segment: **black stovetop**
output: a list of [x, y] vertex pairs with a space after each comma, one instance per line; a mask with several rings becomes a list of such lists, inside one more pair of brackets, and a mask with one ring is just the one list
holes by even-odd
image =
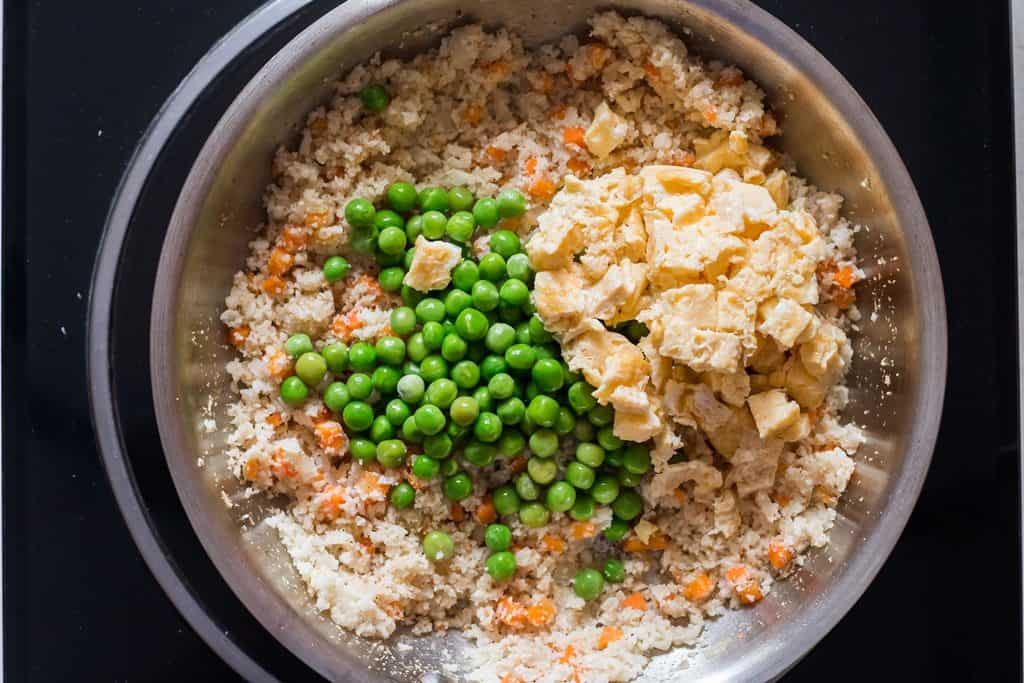
[[[95, 3], [41, 0], [4, 4], [3, 269], [3, 670], [10, 681], [123, 681], [233, 680], [233, 674], [184, 622], [153, 580], [126, 532], [93, 445], [85, 386], [84, 321], [91, 267], [110, 199], [134, 146], [158, 107], [194, 63], [228, 28], [260, 4], [255, 0], [188, 1], [104, 0]], [[798, 0], [762, 0], [760, 4], [795, 28], [839, 68], [874, 110], [908, 164], [931, 222], [943, 270], [950, 326], [950, 362], [944, 421], [930, 475], [905, 533], [871, 588], [829, 636], [787, 676], [787, 680], [951, 679], [1008, 680], [1020, 677], [1019, 450], [1017, 439], [1017, 357], [1008, 8], [1005, 2], [979, 2], [970, 13], [916, 0], [859, 0], [856, 4]]]

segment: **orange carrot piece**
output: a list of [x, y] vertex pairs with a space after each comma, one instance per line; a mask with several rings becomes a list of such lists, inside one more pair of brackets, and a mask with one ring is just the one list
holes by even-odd
[[473, 103], [464, 109], [463, 116], [464, 120], [471, 125], [476, 126], [482, 121], [484, 115], [484, 111], [482, 107]]
[[246, 479], [253, 481], [257, 478], [262, 470], [262, 462], [256, 458], [251, 458], [245, 462], [244, 469], [244, 475]]
[[566, 106], [560, 105], [552, 110], [551, 115], [552, 119], [561, 120], [565, 117], [567, 110]]
[[529, 194], [535, 199], [546, 200], [550, 199], [555, 194], [556, 188], [555, 184], [550, 179], [545, 176], [541, 176], [531, 184], [528, 190]]
[[330, 210], [325, 210], [323, 211], [307, 211], [304, 217], [304, 222], [306, 227], [317, 228], [328, 226], [330, 222]]
[[648, 77], [654, 79], [659, 79], [660, 75], [659, 70], [649, 61], [644, 64], [643, 68]]
[[261, 290], [265, 293], [271, 296], [277, 296], [284, 292], [285, 284], [283, 279], [276, 275], [271, 275], [264, 279], [260, 286]]
[[507, 151], [503, 149], [492, 146], [488, 146], [484, 152], [494, 161], [499, 163], [504, 161], [507, 156]]
[[562, 553], [566, 547], [565, 541], [560, 537], [548, 534], [541, 539], [541, 543], [546, 551], [556, 553]]
[[308, 241], [308, 233], [307, 231], [295, 226], [288, 225], [283, 228], [279, 236], [278, 241], [281, 248], [291, 253], [305, 249]]
[[635, 609], [639, 611], [646, 611], [648, 606], [644, 596], [639, 592], [634, 592], [622, 601], [622, 606], [628, 608]]
[[267, 423], [275, 427], [279, 426], [283, 423], [283, 419], [280, 413], [276, 412], [271, 412], [273, 413], [268, 414], [265, 420]]
[[553, 621], [557, 611], [553, 602], [548, 598], [544, 598], [537, 603], [529, 607], [526, 611], [526, 617], [530, 624], [537, 627], [543, 626]]
[[611, 644], [619, 640], [623, 637], [623, 631], [617, 627], [613, 626], [605, 626], [600, 634], [597, 646], [599, 650], [603, 650]]
[[569, 529], [574, 540], [581, 540], [594, 537], [597, 532], [597, 528], [596, 524], [589, 522], [574, 522]]
[[537, 159], [533, 156], [529, 156], [525, 161], [524, 165], [524, 169], [526, 174], [531, 175], [536, 172], [537, 164]]
[[576, 652], [573, 646], [571, 644], [566, 647], [562, 656], [559, 660], [560, 663], [570, 663], [576, 656]]
[[574, 144], [580, 146], [584, 146], [584, 129], [581, 127], [567, 127], [563, 129], [562, 139], [565, 145]]
[[490, 497], [486, 497], [477, 508], [475, 514], [477, 521], [483, 524], [492, 524], [497, 518], [496, 510]]
[[514, 628], [521, 628], [526, 625], [530, 610], [524, 609], [522, 605], [504, 595], [498, 602], [495, 612], [496, 617], [505, 625]]
[[590, 168], [588, 163], [584, 160], [577, 157], [573, 157], [565, 164], [571, 172], [576, 176], [580, 176], [588, 172]]
[[686, 494], [681, 489], [677, 489], [673, 491], [673, 496], [680, 505], [685, 504], [687, 500]]
[[627, 552], [632, 553], [642, 552], [648, 550], [648, 545], [635, 536], [627, 539], [626, 540], [623, 545], [623, 549]]
[[689, 601], [693, 603], [700, 603], [706, 601], [711, 595], [714, 589], [714, 583], [707, 574], [701, 573], [688, 582], [683, 590], [683, 596]]
[[342, 427], [338, 422], [330, 420], [326, 420], [318, 423], [314, 426], [314, 431], [322, 448], [329, 453], [334, 454], [339, 454], [346, 445], [347, 438]]
[[793, 557], [792, 551], [779, 541], [771, 541], [768, 547], [768, 555], [770, 564], [777, 570], [781, 570], [788, 566]]
[[464, 521], [465, 517], [465, 512], [463, 508], [460, 504], [456, 503], [452, 503], [450, 506], [450, 516], [452, 520], [456, 522], [460, 522]]
[[251, 331], [248, 325], [242, 325], [235, 328], [230, 328], [228, 331], [228, 340], [231, 345], [238, 349], [241, 349], [248, 337]]
[[833, 276], [833, 281], [839, 286], [845, 289], [851, 288], [855, 282], [853, 269], [849, 266], [838, 269]]
[[518, 474], [526, 470], [528, 462], [526, 456], [518, 456], [510, 462], [509, 467], [510, 471], [514, 474]]
[[726, 578], [733, 583], [737, 583], [745, 578], [747, 574], [746, 568], [740, 565], [730, 567], [726, 572]]

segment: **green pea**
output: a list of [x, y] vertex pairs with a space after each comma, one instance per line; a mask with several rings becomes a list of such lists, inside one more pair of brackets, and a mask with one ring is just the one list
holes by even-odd
[[[403, 252], [392, 254], [386, 254], [378, 248], [374, 255], [377, 262], [382, 268], [397, 267], [403, 262]], [[400, 290], [401, 286], [400, 281], [396, 286], [394, 280], [394, 275], [390, 274], [388, 284], [394, 288], [393, 292]]]
[[[487, 355], [481, 362], [480, 367], [481, 377], [488, 381], [493, 377], [498, 374], [506, 372], [508, 366], [503, 355]], [[492, 329], [497, 326], [492, 326]]]
[[451, 374], [453, 380], [460, 389], [470, 389], [476, 386], [480, 380], [480, 370], [476, 363], [469, 360], [465, 360], [457, 362], [452, 369]]
[[504, 425], [515, 425], [520, 423], [524, 417], [526, 412], [526, 407], [522, 400], [516, 397], [512, 397], [507, 399], [498, 405], [496, 412]]
[[542, 392], [548, 393], [552, 393], [560, 389], [563, 383], [563, 377], [561, 367], [558, 361], [548, 358], [537, 360], [531, 370], [531, 375], [534, 381]]
[[542, 427], [551, 428], [556, 424], [559, 408], [557, 402], [551, 397], [544, 395], [536, 395], [530, 402], [527, 409], [527, 414], [534, 423]]
[[376, 365], [377, 360], [375, 348], [367, 342], [358, 342], [349, 349], [349, 362], [352, 369], [360, 372], [370, 370]]
[[[531, 401], [535, 398], [541, 393], [535, 382], [531, 379], [528, 383], [525, 391], [525, 395], [526, 399]], [[556, 422], [557, 420], [557, 414], [556, 416]]]
[[343, 372], [348, 368], [348, 347], [344, 344], [340, 342], [332, 342], [324, 347], [321, 352], [326, 362], [328, 370], [336, 374]]
[[509, 366], [516, 370], [530, 370], [536, 361], [536, 352], [534, 348], [525, 344], [514, 344], [505, 351], [505, 359]]
[[475, 440], [468, 443], [465, 447], [462, 455], [464, 460], [478, 467], [485, 467], [493, 463], [497, 455], [497, 450], [493, 445]]
[[487, 319], [480, 311], [473, 308], [467, 308], [460, 313], [456, 319], [455, 328], [460, 337], [468, 341], [479, 341], [485, 337], [489, 326]]
[[306, 353], [313, 352], [314, 348], [313, 344], [309, 336], [303, 333], [299, 333], [290, 336], [286, 341], [284, 347], [286, 352], [291, 358], [296, 359]]
[[519, 253], [508, 257], [506, 263], [506, 270], [509, 278], [529, 284], [533, 277], [533, 271], [529, 263], [529, 257], [523, 253]]
[[535, 455], [542, 458], [549, 458], [557, 452], [559, 444], [558, 436], [554, 431], [547, 429], [539, 429], [530, 435], [529, 440], [530, 451]]
[[448, 218], [445, 230], [446, 235], [454, 242], [463, 243], [469, 241], [476, 227], [476, 221], [472, 213], [465, 211], [460, 211], [453, 214]]
[[[404, 237], [404, 219], [397, 213], [391, 210], [382, 210], [376, 212], [373, 221], [373, 225], [378, 231], [383, 231], [390, 227], [398, 228]], [[378, 233], [378, 241], [379, 239], [379, 232]]]
[[[515, 343], [515, 330], [510, 325], [503, 323], [497, 323], [491, 326], [487, 332], [485, 339], [485, 344], [488, 349], [496, 354], [503, 354]], [[504, 358], [501, 358], [501, 363], [505, 363]]]
[[530, 325], [530, 321], [526, 321], [516, 325], [516, 343], [529, 345], [531, 344]]
[[360, 90], [359, 96], [364, 108], [373, 113], [378, 113], [384, 110], [388, 105], [390, 101], [390, 97], [387, 91], [382, 85], [376, 84], [372, 84], [366, 86]]
[[449, 435], [442, 433], [425, 438], [423, 443], [424, 453], [431, 458], [437, 460], [442, 460], [451, 455], [452, 449], [454, 444], [452, 439]]
[[283, 381], [280, 388], [280, 397], [287, 405], [295, 407], [302, 404], [307, 398], [309, 391], [305, 383], [298, 376], [291, 376]]
[[455, 319], [464, 310], [472, 305], [472, 297], [468, 293], [458, 289], [452, 289], [446, 295], [444, 301], [446, 314], [450, 318]]
[[347, 379], [347, 387], [352, 398], [363, 401], [369, 398], [373, 390], [373, 381], [371, 377], [363, 373], [354, 373]]
[[406, 352], [408, 356], [413, 362], [420, 363], [428, 356], [430, 350], [427, 346], [423, 336], [422, 332], [416, 332], [409, 337], [406, 343]]
[[574, 432], [576, 421], [574, 414], [568, 409], [564, 407], [560, 407], [554, 428], [555, 432], [560, 436], [567, 436]]
[[409, 416], [403, 423], [401, 431], [402, 431], [402, 438], [406, 441], [412, 443], [422, 443], [426, 437], [418, 427], [417, 427], [414, 416]]
[[439, 211], [427, 211], [421, 215], [421, 224], [422, 235], [429, 240], [436, 240], [441, 239], [444, 235], [445, 227], [447, 223], [447, 219], [444, 214]]
[[424, 536], [423, 543], [423, 550], [426, 557], [433, 562], [441, 562], [451, 557], [454, 553], [454, 544], [450, 536], [444, 532], [440, 531], [431, 531]]
[[458, 460], [455, 458], [448, 458], [440, 462], [440, 472], [441, 476], [446, 478], [455, 475], [459, 470], [460, 465]]
[[421, 376], [419, 364], [411, 360], [406, 360], [402, 365], [402, 370], [403, 376], [408, 375]]
[[[363, 254], [372, 254], [376, 246], [379, 229], [373, 225], [362, 227], [355, 227], [351, 232], [349, 243], [354, 250]], [[374, 220], [377, 220], [375, 215]]]
[[577, 420], [572, 433], [578, 442], [592, 442], [596, 437], [596, 430], [592, 424], [586, 420]]
[[419, 403], [423, 398], [425, 391], [425, 383], [423, 379], [416, 375], [407, 374], [400, 379], [396, 386], [396, 390], [400, 398], [407, 403], [412, 404]]
[[[422, 214], [417, 214], [408, 218], [405, 227], [406, 236], [409, 244], [414, 244], [416, 240], [423, 232], [424, 220]], [[405, 265], [408, 269], [408, 264]]]
[[376, 460], [376, 455], [377, 445], [371, 440], [361, 437], [354, 437], [350, 439], [349, 448], [352, 457], [362, 463], [366, 463]]
[[526, 211], [527, 207], [526, 200], [522, 193], [515, 189], [510, 188], [502, 191], [497, 198], [497, 207], [499, 215], [503, 218], [512, 218], [520, 216]]
[[535, 457], [530, 457], [527, 463], [527, 472], [530, 478], [538, 484], [545, 485], [550, 483], [555, 480], [558, 471], [557, 464], [553, 459], [547, 459]]
[[324, 404], [332, 411], [336, 413], [341, 412], [351, 399], [347, 386], [341, 382], [332, 382], [325, 390], [323, 396]]
[[643, 510], [643, 502], [641, 496], [637, 492], [630, 490], [625, 490], [620, 493], [611, 506], [615, 516], [627, 521], [631, 520], [640, 515]]
[[577, 521], [585, 521], [591, 518], [595, 511], [595, 504], [593, 498], [588, 494], [582, 491], [577, 493], [576, 500], [569, 512], [570, 517]]
[[550, 513], [548, 509], [538, 502], [531, 502], [521, 506], [519, 513], [520, 522], [525, 526], [533, 528], [537, 528], [545, 526], [550, 519]]
[[440, 470], [440, 465], [437, 460], [426, 455], [418, 455], [414, 457], [412, 464], [412, 474], [419, 479], [427, 481], [432, 479], [437, 476]]
[[425, 395], [426, 402], [442, 409], [448, 409], [451, 405], [458, 395], [458, 388], [452, 380], [445, 378], [440, 378], [433, 381], [427, 388]]
[[509, 375], [505, 373], [500, 373], [495, 375], [489, 380], [487, 385], [492, 397], [497, 400], [503, 400], [512, 396], [515, 392], [515, 380]]
[[370, 439], [379, 444], [394, 437], [395, 430], [389, 419], [384, 415], [380, 415], [374, 418], [370, 428]]
[[360, 431], [370, 428], [374, 418], [372, 406], [360, 400], [352, 400], [344, 407], [342, 415], [344, 424], [354, 431]]
[[375, 213], [373, 205], [369, 200], [360, 197], [353, 199], [346, 203], [344, 210], [344, 214], [346, 219], [351, 226], [364, 228], [372, 226]]
[[441, 356], [447, 361], [455, 363], [463, 359], [468, 351], [468, 344], [456, 334], [452, 333], [445, 336], [442, 343], [441, 350]]
[[459, 472], [445, 479], [442, 487], [444, 495], [451, 500], [460, 501], [468, 497], [472, 494], [473, 486], [472, 481], [468, 475], [463, 472]]
[[487, 443], [492, 443], [498, 439], [502, 432], [502, 423], [500, 419], [496, 414], [489, 412], [482, 412], [478, 417], [474, 425], [474, 435], [481, 441]]
[[494, 551], [503, 551], [508, 549], [511, 544], [512, 538], [512, 533], [508, 526], [498, 523], [487, 525], [484, 538], [486, 547]]
[[385, 396], [396, 393], [398, 383], [403, 375], [399, 369], [392, 366], [379, 366], [374, 371], [371, 377], [373, 385], [380, 395]]
[[578, 461], [592, 468], [597, 468], [605, 461], [605, 452], [599, 445], [592, 443], [579, 443], [576, 448], [575, 452], [575, 456]]
[[587, 490], [594, 484], [595, 478], [595, 471], [588, 466], [577, 461], [567, 464], [565, 475], [565, 480], [577, 489]]
[[[415, 310], [417, 318], [421, 323], [427, 323], [432, 322], [439, 323], [444, 320], [446, 314], [446, 310], [443, 302], [433, 297], [428, 297], [423, 299], [416, 305]], [[440, 344], [439, 338], [435, 347], [439, 348]], [[431, 345], [428, 339], [428, 346]], [[427, 329], [425, 324], [424, 330]], [[425, 330], [424, 334], [426, 338]]]
[[448, 373], [448, 363], [439, 355], [432, 355], [423, 359], [420, 365], [421, 376], [427, 383], [446, 377]]
[[505, 259], [499, 254], [491, 252], [485, 255], [479, 260], [479, 269], [480, 277], [493, 283], [498, 282], [504, 278], [506, 274], [506, 266]]
[[621, 468], [623, 464], [622, 451], [618, 450], [619, 451], [612, 451], [608, 452], [605, 461], [607, 466], [613, 468]]
[[609, 526], [604, 530], [603, 534], [607, 540], [614, 542], [620, 541], [628, 534], [630, 527], [626, 521], [614, 517]]
[[494, 310], [498, 306], [499, 300], [499, 293], [497, 287], [491, 282], [484, 280], [478, 280], [472, 287], [471, 294], [473, 305], [477, 310], [485, 312]]
[[437, 211], [443, 213], [449, 210], [449, 205], [448, 194], [444, 189], [437, 187], [427, 187], [420, 191], [418, 198], [419, 207], [422, 212]]
[[406, 348], [404, 342], [396, 337], [386, 336], [381, 338], [376, 342], [375, 349], [379, 361], [388, 365], [400, 365], [405, 359]]
[[612, 424], [614, 417], [614, 412], [612, 406], [602, 405], [598, 405], [588, 413], [588, 418], [592, 424], [598, 427], [602, 427]]
[[554, 512], [566, 512], [571, 509], [575, 503], [576, 497], [576, 492], [575, 488], [565, 481], [558, 481], [551, 485], [547, 491], [545, 500], [548, 508]]
[[[392, 310], [389, 316], [389, 321], [391, 326], [395, 333], [403, 337], [409, 336], [414, 330], [417, 323], [416, 315], [413, 309], [405, 306], [401, 306]], [[403, 346], [403, 355], [404, 353], [404, 344]]]
[[607, 560], [602, 569], [602, 574], [607, 581], [613, 583], [622, 583], [625, 579], [625, 569], [624, 565], [620, 560], [614, 559]]
[[623, 327], [622, 332], [632, 343], [637, 344], [642, 339], [649, 334], [649, 329], [644, 323], [634, 320], [630, 321]]
[[463, 260], [452, 270], [452, 280], [454, 285], [459, 289], [465, 292], [470, 292], [473, 284], [479, 280], [479, 270], [477, 264], [471, 260]]
[[619, 495], [620, 489], [619, 482], [613, 477], [605, 475], [600, 475], [596, 477], [594, 482], [590, 489], [590, 493], [597, 503], [608, 505], [613, 502]]
[[388, 402], [385, 408], [385, 415], [392, 425], [399, 428], [411, 414], [411, 410], [407, 403], [400, 398], [395, 398]]
[[603, 590], [604, 586], [604, 579], [601, 573], [596, 570], [589, 568], [578, 571], [573, 580], [573, 589], [577, 596], [587, 601], [593, 600], [599, 596]]
[[422, 293], [404, 284], [403, 285], [400, 291], [402, 301], [407, 306], [413, 307], [426, 296]]
[[617, 472], [617, 476], [620, 486], [627, 488], [634, 488], [639, 486], [643, 479], [643, 475], [633, 473], [625, 469], [621, 469]]
[[474, 197], [472, 192], [468, 189], [462, 186], [458, 186], [448, 189], [448, 196], [450, 209], [454, 212], [465, 211], [470, 209], [474, 204]]
[[436, 406], [432, 405], [421, 405], [415, 412], [413, 416], [415, 421], [416, 426], [425, 436], [430, 436], [441, 432], [445, 425], [445, 417], [441, 410]]
[[324, 377], [327, 371], [327, 365], [325, 359], [318, 353], [310, 351], [302, 354], [295, 363], [295, 373], [306, 385], [315, 387]]
[[481, 226], [487, 228], [493, 227], [499, 221], [498, 205], [494, 198], [486, 197], [477, 200], [473, 207], [472, 212], [477, 223]]
[[491, 251], [507, 259], [521, 251], [521, 242], [517, 234], [509, 230], [502, 229], [492, 233], [489, 239], [489, 244]]
[[[387, 227], [381, 230], [378, 236], [378, 248], [385, 254], [393, 256], [402, 254], [407, 244], [407, 236], [403, 225], [402, 227], [392, 226]], [[378, 216], [384, 213], [382, 211]]]
[[651, 462], [650, 453], [645, 447], [639, 444], [630, 444], [623, 449], [622, 459], [624, 468], [631, 473], [638, 475], [643, 475], [649, 470]]
[[495, 581], [503, 581], [509, 579], [515, 574], [516, 568], [516, 562], [515, 555], [508, 551], [502, 551], [493, 553], [486, 561], [486, 570]]
[[552, 340], [552, 335], [545, 328], [543, 323], [535, 313], [528, 322], [528, 327], [531, 343], [538, 344], [546, 343]]
[[473, 397], [477, 402], [481, 411], [491, 410], [493, 407], [493, 401], [489, 389], [486, 387], [479, 387], [473, 391]]
[[499, 319], [505, 323], [514, 324], [522, 321], [525, 315], [522, 311], [520, 307], [509, 304], [503, 301], [499, 303], [498, 309]]
[[335, 255], [328, 258], [324, 263], [322, 270], [323, 275], [327, 282], [332, 283], [342, 280], [347, 276], [351, 268], [349, 262], [342, 256]]
[[514, 514], [519, 511], [521, 503], [519, 496], [513, 487], [507, 484], [499, 487], [492, 492], [492, 502], [497, 513], [502, 516]]
[[597, 430], [597, 440], [599, 445], [607, 451], [619, 450], [623, 445], [623, 441], [613, 434], [613, 427], [607, 426]]
[[520, 280], [516, 279], [508, 279], [503, 283], [499, 292], [500, 301], [511, 306], [520, 306], [524, 303], [529, 300], [529, 290], [526, 284]]
[[391, 490], [389, 498], [392, 506], [398, 509], [402, 509], [410, 507], [414, 503], [415, 497], [415, 490], [408, 482], [400, 482]]
[[391, 184], [386, 191], [386, 199], [390, 208], [397, 212], [406, 213], [415, 208], [417, 201], [417, 193], [414, 187], [410, 183], [400, 181]]
[[540, 490], [536, 483], [526, 471], [518, 475], [514, 481], [515, 491], [522, 500], [530, 501], [534, 501], [538, 499], [540, 495]]
[[449, 410], [452, 420], [456, 425], [467, 426], [475, 422], [480, 412], [477, 402], [473, 397], [463, 396], [455, 399], [452, 403]]
[[404, 276], [404, 270], [398, 266], [383, 269], [379, 274], [378, 279], [381, 287], [384, 291], [395, 292], [401, 289]]

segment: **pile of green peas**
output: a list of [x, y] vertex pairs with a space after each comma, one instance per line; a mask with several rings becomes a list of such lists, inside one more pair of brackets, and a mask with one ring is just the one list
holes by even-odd
[[[614, 409], [598, 404], [589, 385], [562, 360], [559, 347], [535, 313], [530, 295], [534, 275], [517, 234], [500, 226], [501, 219], [518, 217], [526, 211], [526, 199], [516, 189], [505, 190], [495, 198], [477, 198], [464, 187], [420, 189], [399, 181], [387, 187], [384, 209], [358, 197], [345, 205], [344, 214], [352, 229], [351, 248], [376, 257], [382, 289], [399, 293], [404, 304], [391, 312], [389, 323], [395, 335], [350, 345], [332, 341], [316, 353], [308, 336], [296, 333], [284, 345], [295, 361], [295, 374], [281, 385], [281, 399], [293, 407], [305, 401], [311, 389], [320, 389], [325, 406], [342, 417], [353, 459], [395, 469], [405, 465], [412, 444], [418, 452], [410, 461], [412, 474], [423, 481], [440, 480], [444, 496], [458, 502], [473, 494], [472, 472], [529, 453], [525, 471], [490, 492], [498, 516], [516, 516], [527, 528], [547, 525], [553, 513], [565, 513], [579, 522], [591, 518], [599, 505], [610, 505], [615, 517], [603, 534], [611, 541], [621, 541], [644, 507], [637, 488], [651, 464], [647, 446], [624, 442], [613, 434]], [[402, 284], [418, 236], [462, 245], [464, 257], [451, 272], [451, 284], [445, 289], [422, 293]], [[494, 579], [509, 578], [515, 571], [514, 555], [488, 543], [494, 551], [486, 567]], [[415, 503], [415, 489], [405, 481], [392, 489], [389, 502], [398, 509]], [[476, 259], [469, 245], [478, 227], [488, 228], [490, 252]], [[348, 262], [326, 261], [324, 276], [334, 282], [348, 274]], [[424, 546], [427, 557], [445, 557], [432, 535], [431, 552]]]

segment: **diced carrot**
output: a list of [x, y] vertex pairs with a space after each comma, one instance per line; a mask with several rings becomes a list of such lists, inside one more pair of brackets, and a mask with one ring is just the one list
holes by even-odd
[[854, 285], [854, 272], [852, 268], [847, 266], [837, 270], [833, 277], [833, 281], [839, 286], [845, 289], [848, 289]]
[[752, 580], [743, 584], [736, 589], [737, 595], [741, 603], [745, 605], [752, 605], [764, 598], [760, 587], [757, 582]]
[[320, 422], [315, 425], [314, 430], [320, 445], [327, 452], [333, 455], [340, 454], [347, 445], [347, 438], [342, 427], [338, 422], [330, 420], [326, 420]]
[[330, 217], [331, 211], [326, 209], [322, 211], [307, 211], [304, 217], [304, 222], [306, 227], [315, 228], [325, 227], [330, 224]]
[[525, 683], [521, 678], [510, 673], [506, 673], [500, 680], [500, 683]]
[[531, 175], [536, 172], [537, 164], [537, 159], [533, 156], [529, 156], [524, 163], [524, 169], [526, 174]]
[[496, 510], [490, 497], [488, 495], [481, 503], [476, 510], [475, 514], [477, 521], [483, 524], [492, 524], [497, 518]]
[[619, 640], [623, 637], [623, 631], [617, 627], [613, 626], [605, 626], [600, 634], [597, 646], [599, 650], [603, 650], [609, 645]]
[[244, 344], [250, 333], [250, 328], [246, 325], [240, 325], [240, 326], [228, 329], [228, 341], [236, 348], [240, 349]]
[[721, 73], [715, 84], [716, 87], [737, 86], [744, 84], [744, 79], [742, 73], [738, 69], [732, 68], [726, 68]]
[[713, 107], [709, 107], [709, 108], [705, 110], [703, 115], [705, 120], [709, 123], [716, 123], [718, 116], [717, 111]]
[[321, 495], [319, 507], [322, 516], [329, 520], [337, 519], [341, 513], [341, 507], [346, 500], [344, 487], [334, 484], [326, 488]]
[[482, 120], [484, 115], [484, 111], [482, 107], [476, 104], [472, 104], [467, 106], [463, 113], [463, 117], [466, 122], [474, 126], [479, 124]]
[[270, 253], [268, 261], [268, 271], [273, 275], [283, 275], [290, 269], [294, 261], [294, 256], [283, 249], [276, 247]]
[[541, 540], [542, 545], [547, 552], [562, 553], [566, 547], [566, 543], [561, 537], [549, 534], [546, 534]]
[[298, 227], [289, 225], [284, 227], [281, 232], [278, 239], [279, 246], [288, 252], [293, 253], [305, 249], [307, 245], [309, 235], [307, 231]]
[[856, 298], [852, 289], [840, 289], [834, 293], [832, 301], [840, 308], [844, 310], [849, 308], [853, 303]]
[[561, 120], [566, 116], [567, 109], [564, 105], [560, 105], [552, 110], [551, 115], [552, 119]]
[[373, 555], [377, 551], [373, 543], [368, 537], [362, 536], [357, 539], [357, 541], [364, 549], [368, 555]]
[[583, 522], [577, 521], [572, 524], [570, 529], [573, 540], [581, 540], [594, 537], [597, 532], [597, 528], [596, 524], [589, 522]]
[[267, 423], [275, 427], [280, 426], [283, 422], [283, 418], [279, 412], [273, 412], [268, 414], [265, 420]]
[[588, 163], [584, 160], [577, 157], [569, 158], [569, 161], [565, 164], [573, 174], [577, 176], [581, 176], [589, 171], [590, 168]]
[[555, 194], [556, 186], [550, 179], [545, 176], [541, 176], [534, 181], [529, 187], [528, 192], [533, 198], [541, 200], [548, 200]]
[[731, 582], [735, 584], [743, 580], [747, 576], [747, 572], [746, 568], [740, 565], [730, 567], [726, 572], [726, 578]]
[[644, 65], [643, 68], [648, 77], [654, 79], [659, 79], [660, 73], [658, 69], [651, 62], [647, 61]]
[[598, 43], [594, 43], [587, 46], [589, 49], [588, 56], [591, 66], [598, 69], [602, 67], [607, 61], [609, 54], [609, 50], [603, 45]]
[[506, 61], [498, 60], [487, 65], [486, 70], [491, 77], [502, 78], [509, 72], [509, 65]]
[[339, 314], [335, 316], [331, 323], [331, 331], [340, 339], [344, 341], [348, 341], [355, 330], [362, 328], [366, 324], [358, 317], [358, 311], [353, 310], [345, 314]]
[[668, 545], [668, 539], [662, 532], [656, 532], [649, 540], [647, 544], [648, 549], [651, 550], [659, 551], [667, 549]]
[[621, 603], [624, 608], [629, 608], [641, 611], [646, 611], [648, 606], [644, 596], [639, 592], [634, 592], [626, 598]]
[[781, 570], [788, 566], [793, 557], [792, 551], [779, 541], [771, 541], [768, 547], [768, 555], [771, 565], [777, 570]]
[[576, 656], [576, 652], [573, 646], [570, 644], [565, 649], [562, 656], [559, 660], [560, 663], [570, 663]]
[[357, 487], [365, 494], [375, 494], [384, 497], [390, 489], [390, 485], [381, 481], [381, 477], [376, 472], [364, 471], [357, 483]]
[[503, 149], [492, 146], [488, 146], [485, 151], [488, 156], [494, 161], [499, 163], [504, 161], [507, 156], [507, 151]]
[[273, 378], [281, 379], [291, 372], [291, 364], [290, 360], [280, 349], [274, 348], [269, 351], [266, 357], [265, 361], [268, 373]]
[[524, 456], [518, 456], [509, 463], [510, 473], [518, 474], [526, 470], [528, 462], [527, 458]]
[[557, 611], [553, 602], [548, 598], [544, 598], [531, 606], [526, 611], [526, 617], [530, 624], [537, 627], [543, 626], [553, 621]]
[[573, 144], [580, 146], [584, 146], [584, 129], [581, 127], [567, 127], [563, 129], [562, 139], [565, 145]]
[[775, 497], [775, 502], [781, 507], [786, 507], [791, 501], [791, 497], [781, 494], [780, 494]]
[[687, 497], [684, 491], [680, 489], [675, 489], [673, 492], [673, 496], [680, 505], [684, 505], [687, 501]]
[[285, 479], [294, 477], [297, 473], [293, 464], [289, 461], [285, 459], [282, 451], [278, 450], [273, 454], [272, 459], [271, 471], [279, 479]]
[[529, 616], [532, 606], [529, 610], [524, 609], [522, 605], [504, 595], [498, 602], [496, 607], [495, 614], [498, 620], [507, 626], [514, 628], [523, 628], [529, 619], [531, 624], [533, 621]]
[[277, 296], [284, 292], [285, 287], [285, 283], [283, 279], [276, 275], [271, 275], [264, 279], [260, 286], [262, 291], [271, 296]]
[[256, 458], [250, 458], [245, 462], [244, 469], [244, 475], [246, 479], [253, 481], [258, 478], [263, 468], [262, 462]]
[[623, 544], [623, 548], [626, 552], [633, 553], [642, 552], [648, 550], [648, 545], [635, 536], [631, 536], [630, 538], [627, 538]]
[[688, 582], [683, 590], [683, 596], [689, 601], [693, 603], [701, 603], [707, 600], [711, 596], [714, 589], [714, 583], [707, 574], [701, 573]]
[[450, 506], [449, 512], [452, 520], [456, 522], [460, 522], [464, 521], [465, 517], [465, 511], [463, 507], [457, 502], [453, 502]]

